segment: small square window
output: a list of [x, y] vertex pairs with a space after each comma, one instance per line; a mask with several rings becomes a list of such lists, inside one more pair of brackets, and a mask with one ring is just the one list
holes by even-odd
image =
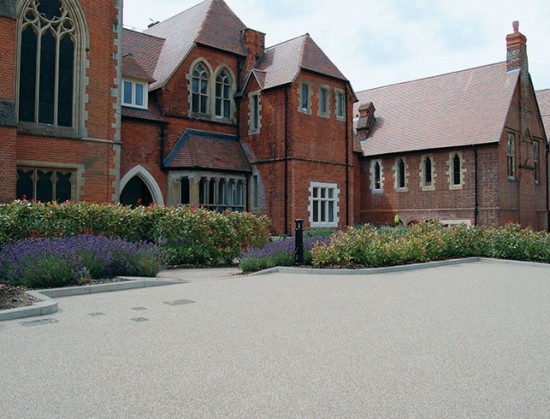
[[129, 80], [124, 80], [123, 83], [122, 101], [122, 105], [125, 106], [139, 108], [147, 108], [147, 84], [142, 82], [135, 81]]

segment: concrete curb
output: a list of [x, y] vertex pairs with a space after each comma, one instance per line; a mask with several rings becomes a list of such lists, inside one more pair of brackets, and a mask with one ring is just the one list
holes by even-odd
[[353, 269], [335, 269], [313, 268], [285, 267], [275, 267], [249, 274], [247, 276], [265, 275], [275, 273], [284, 273], [313, 275], [367, 275], [402, 272], [446, 266], [458, 265], [468, 263], [486, 262], [538, 267], [550, 269], [550, 264], [534, 262], [515, 261], [511, 260], [474, 257], [469, 258], [456, 259], [395, 266], [375, 268]]
[[41, 301], [30, 306], [4, 310], [0, 310], [0, 321], [12, 320], [17, 319], [52, 314], [58, 311], [58, 302], [53, 298], [60, 298], [72, 296], [110, 292], [160, 286], [178, 284], [184, 283], [184, 281], [173, 280], [164, 278], [160, 279], [151, 278], [119, 277], [125, 281], [106, 284], [88, 285], [76, 287], [57, 288], [31, 291], [27, 291], [27, 293]]

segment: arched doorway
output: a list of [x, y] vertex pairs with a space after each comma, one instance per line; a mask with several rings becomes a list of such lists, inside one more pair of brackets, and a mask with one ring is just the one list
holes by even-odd
[[155, 202], [154, 201], [152, 195], [148, 187], [144, 181], [138, 176], [135, 176], [127, 182], [122, 191], [120, 197], [120, 204], [136, 206], [139, 205], [147, 206]]

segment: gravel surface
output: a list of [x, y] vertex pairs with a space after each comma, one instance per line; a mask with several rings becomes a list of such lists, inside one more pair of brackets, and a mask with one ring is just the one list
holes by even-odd
[[335, 417], [546, 418], [550, 404], [550, 267], [481, 262], [416, 271], [365, 276], [278, 274], [196, 282], [163, 287], [60, 299], [60, 311], [48, 317], [0, 322], [0, 375], [4, 384], [0, 396], [0, 417], [35, 418], [180, 418], [329, 418]]

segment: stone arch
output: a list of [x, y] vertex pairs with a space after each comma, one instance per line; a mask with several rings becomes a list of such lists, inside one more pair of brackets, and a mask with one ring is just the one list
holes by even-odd
[[126, 186], [135, 178], [139, 179], [147, 188], [151, 196], [152, 202], [158, 205], [164, 205], [164, 199], [160, 188], [157, 182], [150, 172], [146, 170], [143, 166], [137, 165], [129, 171], [123, 177], [120, 182], [120, 191], [119, 202]]

